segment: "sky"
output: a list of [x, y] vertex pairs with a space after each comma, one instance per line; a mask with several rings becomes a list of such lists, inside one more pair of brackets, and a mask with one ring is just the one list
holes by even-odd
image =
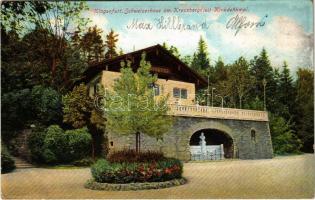
[[[264, 1], [180, 1], [140, 2], [142, 1], [116, 2], [88, 2], [89, 10], [83, 14], [91, 20], [90, 26], [96, 25], [103, 30], [103, 38], [112, 29], [119, 34], [118, 47], [123, 49], [124, 54], [129, 52], [165, 42], [169, 45], [173, 45], [177, 47], [182, 55], [191, 55], [196, 51], [198, 42], [201, 35], [207, 44], [211, 62], [213, 65], [220, 55], [225, 63], [232, 63], [241, 56], [250, 59], [259, 54], [264, 47], [267, 51], [273, 67], [281, 67], [285, 60], [294, 74], [298, 67], [313, 67], [313, 6], [310, 0], [288, 0], [270, 1], [266, 0]], [[158, 22], [162, 19], [171, 19], [171, 23], [176, 24], [183, 24], [191, 26], [198, 25], [199, 28], [181, 30], [170, 28], [161, 29]], [[146, 10], [150, 9], [155, 12], [143, 13], [126, 13], [126, 10]], [[244, 24], [241, 26], [236, 24], [240, 19]], [[251, 27], [244, 25], [246, 22], [253, 24]], [[140, 27], [139, 23], [145, 23], [147, 26]], [[136, 21], [137, 26], [131, 26]], [[238, 26], [239, 30], [236, 35], [236, 29]], [[199, 26], [202, 22], [205, 26]], [[196, 12], [196, 10], [202, 11], [204, 12]]]

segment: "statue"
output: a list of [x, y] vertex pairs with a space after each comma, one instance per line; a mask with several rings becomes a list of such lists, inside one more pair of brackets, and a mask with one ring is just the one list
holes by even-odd
[[204, 133], [202, 132], [199, 138], [200, 138], [200, 140], [199, 144], [201, 147], [201, 153], [202, 155], [206, 155], [206, 143]]

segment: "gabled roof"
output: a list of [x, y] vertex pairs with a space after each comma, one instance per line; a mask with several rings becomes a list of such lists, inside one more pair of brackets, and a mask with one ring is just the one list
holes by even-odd
[[[87, 83], [103, 70], [115, 71], [119, 72], [121, 67], [120, 64], [122, 61], [131, 60], [131, 66], [135, 72], [139, 65], [142, 53], [145, 52], [146, 54], [146, 60], [150, 62], [152, 66], [151, 73], [156, 73], [159, 78], [163, 78], [172, 80], [176, 80], [194, 83], [198, 89], [207, 86], [207, 80], [196, 72], [167, 50], [159, 44], [153, 46], [132, 52], [122, 55], [96, 63], [91, 64], [87, 70], [83, 74], [83, 76], [80, 82], [84, 82]], [[169, 69], [169, 73], [164, 70], [153, 71], [154, 67]]]

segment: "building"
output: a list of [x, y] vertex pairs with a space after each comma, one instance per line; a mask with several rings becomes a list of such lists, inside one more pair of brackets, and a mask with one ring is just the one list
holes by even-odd
[[[141, 149], [160, 150], [167, 156], [176, 157], [183, 160], [216, 159], [229, 158], [252, 159], [272, 158], [273, 153], [267, 112], [250, 110], [203, 106], [198, 105], [195, 99], [195, 93], [197, 89], [207, 87], [207, 80], [191, 69], [165, 49], [161, 45], [156, 45], [136, 51], [101, 62], [91, 65], [88, 70], [84, 73], [83, 81], [88, 85], [90, 95], [93, 95], [96, 91], [97, 84], [101, 83], [106, 88], [111, 88], [115, 80], [119, 77], [120, 63], [127, 60], [131, 62], [131, 66], [135, 71], [139, 64], [142, 52], [146, 52], [146, 60], [150, 61], [152, 66], [151, 71], [158, 75], [158, 80], [155, 86], [156, 95], [161, 95], [170, 94], [169, 102], [170, 108], [169, 115], [174, 115], [177, 119], [172, 129], [163, 135], [163, 141], [158, 141], [145, 135], [141, 136]], [[129, 136], [122, 136], [108, 133], [109, 152], [124, 148], [133, 148], [135, 145], [135, 139], [133, 135]]]

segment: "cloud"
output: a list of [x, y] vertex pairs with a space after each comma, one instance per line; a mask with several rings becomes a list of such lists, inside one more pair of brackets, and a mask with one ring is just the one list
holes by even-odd
[[209, 20], [212, 21], [217, 21], [222, 14], [222, 12], [211, 12], [208, 17]]
[[[270, 22], [266, 22], [265, 26], [258, 29], [243, 29], [235, 36], [235, 30], [226, 29], [225, 24], [217, 22], [211, 24], [210, 31], [212, 31], [211, 35], [215, 38], [219, 38], [220, 42], [219, 42], [221, 53], [225, 54], [224, 57], [236, 59], [240, 56], [244, 56], [248, 58], [252, 58], [260, 52], [263, 47], [265, 47], [269, 53], [272, 65], [276, 67], [282, 66], [284, 60], [286, 60], [294, 73], [298, 66], [312, 66], [313, 61], [312, 57], [313, 53], [313, 35], [305, 32], [302, 26], [301, 26], [292, 18], [281, 16], [275, 16]], [[256, 15], [246, 13], [245, 16], [252, 21], [258, 21], [261, 19]], [[224, 50], [224, 47], [229, 48], [228, 52]]]
[[[168, 45], [172, 45], [177, 47], [182, 55], [192, 54], [197, 49], [197, 45], [201, 35], [206, 40], [206, 33], [203, 31], [182, 31], [168, 30], [170, 29], [165, 30], [157, 29], [154, 25], [152, 30], [127, 29], [126, 26], [132, 22], [130, 21], [124, 26], [123, 30], [118, 32], [119, 36], [118, 46], [122, 48], [124, 52], [128, 52], [133, 51], [133, 47], [136, 50], [148, 47], [154, 45], [159, 44], [163, 45], [161, 44], [165, 41]], [[208, 44], [208, 48], [212, 54], [216, 54], [218, 57], [218, 52], [216, 48]], [[154, 22], [149, 20], [145, 20], [146, 23], [150, 23], [154, 24]]]
[[99, 13], [93, 12], [93, 10], [90, 11], [87, 11], [82, 14], [82, 16], [89, 19], [90, 21], [88, 25], [89, 26], [93, 26], [97, 25], [96, 26], [103, 29], [104, 31], [108, 23], [108, 20], [105, 15]]

